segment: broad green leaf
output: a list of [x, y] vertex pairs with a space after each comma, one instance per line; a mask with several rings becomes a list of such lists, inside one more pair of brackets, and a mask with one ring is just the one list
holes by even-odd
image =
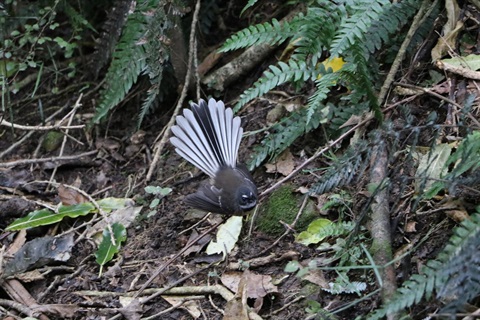
[[161, 188], [159, 195], [160, 194], [162, 196], [166, 196], [172, 192], [172, 188], [167, 187], [165, 188]]
[[143, 189], [146, 190], [144, 191], [150, 194], [155, 194], [155, 195], [159, 193], [162, 188], [159, 186], [147, 186]]
[[52, 224], [61, 221], [62, 216], [55, 213], [48, 209], [41, 209], [43, 210], [38, 210], [31, 212], [25, 217], [17, 219], [5, 229], [8, 231], [13, 231], [25, 229], [39, 226]]
[[100, 277], [104, 265], [109, 262], [118, 251], [121, 247], [122, 242], [126, 241], [126, 230], [123, 224], [115, 223], [112, 225], [113, 237], [115, 240], [115, 245], [112, 243], [110, 231], [106, 228], [104, 229], [102, 242], [100, 244], [98, 249], [95, 254], [96, 262], [101, 266], [100, 271]]
[[75, 218], [79, 216], [83, 216], [88, 214], [94, 211], [95, 207], [90, 203], [82, 203], [74, 205], [66, 206], [61, 206], [58, 211], [58, 213], [55, 213], [48, 209], [44, 209], [31, 212], [25, 217], [17, 219], [10, 225], [5, 230], [13, 231], [30, 228], [47, 225], [53, 224], [61, 221], [63, 218], [68, 217]]
[[73, 205], [63, 206], [63, 205], [59, 207], [58, 213], [62, 218], [66, 216], [73, 218], [75, 218], [79, 216], [84, 216], [94, 211], [95, 207], [89, 202], [84, 202], [86, 203], [82, 203]]
[[311, 223], [308, 227], [306, 231], [304, 231], [297, 235], [296, 241], [305, 245], [314, 244], [318, 243], [324, 239], [329, 233], [324, 230], [333, 223], [327, 219], [317, 219]]
[[160, 199], [156, 198], [150, 203], [149, 208], [154, 208], [160, 203]]

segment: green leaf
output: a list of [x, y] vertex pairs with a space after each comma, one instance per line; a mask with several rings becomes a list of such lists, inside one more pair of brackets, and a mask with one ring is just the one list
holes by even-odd
[[14, 231], [36, 227], [41, 226], [53, 224], [59, 222], [66, 217], [75, 218], [80, 216], [84, 216], [95, 211], [95, 207], [90, 203], [82, 203], [74, 205], [66, 206], [60, 206], [58, 213], [54, 213], [54, 212], [48, 209], [44, 209], [31, 212], [25, 217], [17, 219], [10, 225], [5, 229], [10, 231]]
[[162, 197], [166, 196], [172, 192], [172, 189], [168, 187], [163, 188], [158, 186], [148, 186], [144, 188], [145, 192], [150, 193], [148, 194], [161, 195]]
[[43, 209], [41, 210], [37, 210], [30, 213], [25, 217], [17, 219], [5, 229], [8, 231], [15, 231], [34, 227], [43, 225], [47, 225], [55, 223], [61, 220], [63, 218], [48, 209]]
[[150, 203], [149, 208], [154, 208], [160, 203], [160, 199], [156, 198]]
[[126, 230], [123, 224], [115, 223], [112, 225], [113, 237], [115, 240], [115, 245], [112, 243], [110, 231], [106, 227], [103, 232], [103, 237], [98, 249], [95, 253], [96, 261], [101, 267], [100, 272], [101, 277], [102, 268], [105, 264], [112, 260], [113, 256], [118, 252], [121, 247], [122, 242], [126, 241]]
[[464, 57], [456, 57], [449, 59], [445, 59], [439, 60], [443, 63], [449, 64], [454, 66], [457, 67], [462, 67], [467, 68], [471, 70], [479, 70], [480, 68], [480, 56], [475, 54], [471, 54]]
[[288, 262], [284, 269], [285, 272], [292, 273], [297, 271], [298, 269], [299, 271], [300, 266], [299, 262], [295, 260], [291, 260], [293, 261]]
[[58, 211], [58, 216], [61, 216], [62, 219], [66, 216], [73, 218], [75, 218], [79, 216], [84, 216], [94, 211], [95, 208], [92, 203], [89, 202], [78, 204], [66, 206], [61, 206]]
[[327, 219], [317, 219], [308, 226], [307, 230], [302, 232], [296, 237], [296, 241], [305, 245], [317, 243], [323, 240], [329, 233], [324, 231], [328, 226], [333, 225], [331, 221]]

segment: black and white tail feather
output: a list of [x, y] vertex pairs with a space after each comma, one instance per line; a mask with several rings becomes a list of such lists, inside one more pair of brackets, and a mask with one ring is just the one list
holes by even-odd
[[200, 100], [198, 104], [191, 103], [191, 109], [183, 109], [183, 115], [177, 116], [176, 121], [177, 125], [172, 127], [173, 136], [170, 140], [178, 154], [201, 170], [211, 178], [211, 183], [203, 186], [195, 193], [186, 197], [186, 203], [192, 206], [203, 210], [227, 214], [241, 214], [253, 208], [257, 201], [257, 190], [251, 175], [245, 166], [237, 163], [238, 151], [243, 132], [240, 117], [234, 117], [232, 108], [225, 108], [224, 103], [210, 98], [208, 105], [204, 100]]
[[176, 117], [177, 125], [172, 127], [172, 133], [176, 136], [171, 138], [171, 143], [177, 148], [176, 152], [205, 173], [213, 179], [220, 167], [226, 166], [235, 167], [237, 159], [238, 150], [243, 132], [239, 117], [233, 117], [233, 112], [231, 108], [225, 109], [224, 102], [210, 99], [207, 106], [205, 100], [200, 100], [199, 104], [191, 103], [191, 109], [183, 109], [183, 116]]

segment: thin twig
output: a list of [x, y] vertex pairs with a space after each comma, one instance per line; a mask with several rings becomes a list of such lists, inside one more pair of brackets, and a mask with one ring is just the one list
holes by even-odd
[[190, 38], [189, 43], [189, 51], [188, 66], [183, 88], [179, 99], [176, 106], [173, 114], [170, 120], [165, 128], [166, 128], [165, 132], [161, 140], [155, 147], [155, 152], [154, 157], [147, 173], [146, 182], [150, 181], [159, 161], [161, 155], [167, 141], [170, 135], [170, 128], [174, 125], [176, 117], [180, 110], [186, 97], [190, 82], [192, 72], [193, 58], [193, 52], [195, 49], [195, 32], [199, 14], [201, 1], [197, 0], [191, 26]]
[[[413, 89], [419, 90], [425, 93], [433, 96], [457, 107], [460, 111], [464, 107], [453, 100], [452, 100], [437, 93], [430, 89], [421, 87], [415, 85], [395, 82], [392, 84], [408, 88]], [[478, 126], [480, 126], [480, 122], [469, 112], [468, 111], [467, 116]]]
[[366, 119], [361, 121], [344, 133], [338, 138], [332, 142], [328, 146], [321, 148], [319, 148], [315, 154], [300, 165], [287, 176], [282, 179], [269, 188], [265, 190], [261, 193], [260, 198], [270, 193], [284, 183], [289, 180], [294, 176], [301, 170], [306, 166], [323, 154], [342, 141], [348, 136], [360, 127], [369, 122], [373, 117], [369, 115]]
[[[432, 5], [430, 4], [430, 0], [424, 0], [416, 15], [413, 20], [410, 28], [408, 31], [395, 59], [385, 80], [381, 88], [378, 98], [378, 104], [382, 105], [389, 90], [391, 86], [394, 81], [395, 76], [406, 54], [406, 50], [419, 26], [424, 17], [429, 15], [432, 9], [435, 8], [437, 0], [434, 1], [436, 2]], [[430, 5], [430, 9], [426, 15], [425, 12]]]
[[304, 209], [307, 203], [308, 199], [308, 194], [304, 196], [304, 199], [300, 208], [293, 222], [289, 226], [285, 226], [287, 227], [284, 233], [278, 238], [268, 247], [260, 252], [249, 257], [246, 259], [250, 259], [261, 256], [267, 252], [275, 246], [285, 237], [289, 234], [290, 234], [293, 228], [296, 224]]
[[32, 317], [34, 316], [34, 312], [28, 307], [20, 303], [10, 300], [4, 299], [0, 299], [0, 305], [14, 309], [30, 317]]
[[[68, 119], [67, 127], [70, 126], [76, 113], [76, 110], [81, 106], [80, 102], [82, 98], [83, 94], [80, 94], [73, 108], [68, 114], [69, 115], [70, 115]], [[63, 155], [65, 147], [67, 141], [67, 137], [69, 130], [70, 129], [66, 129], [60, 149], [58, 157], [59, 156], [60, 157]], [[53, 182], [57, 171], [59, 166], [55, 166], [50, 177], [50, 181]], [[59, 122], [62, 123], [67, 118], [65, 117]], [[46, 189], [49, 190], [50, 188], [50, 184], [48, 184]]]
[[[1, 159], [6, 155], [8, 154], [16, 148], [21, 145], [37, 131], [28, 131], [21, 139], [14, 143], [9, 147], [7, 149], [0, 153], [0, 159]], [[50, 121], [56, 117], [59, 114], [65, 110], [68, 106], [68, 104], [67, 104], [55, 112], [44, 121]]]
[[0, 163], [0, 168], [8, 168], [17, 166], [22, 165], [36, 163], [52, 162], [68, 160], [74, 160], [83, 157], [90, 156], [95, 154], [99, 151], [97, 150], [94, 150], [75, 155], [66, 156], [58, 157], [38, 158], [34, 159], [23, 159], [19, 160]]
[[1, 125], [9, 127], [16, 129], [23, 130], [44, 131], [57, 130], [80, 129], [86, 128], [85, 127], [85, 125], [70, 125], [64, 126], [59, 124], [48, 126], [27, 126], [23, 125], [15, 124], [3, 119], [0, 123], [0, 125]]

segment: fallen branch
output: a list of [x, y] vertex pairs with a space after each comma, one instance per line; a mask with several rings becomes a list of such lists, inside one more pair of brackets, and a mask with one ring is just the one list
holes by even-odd
[[80, 129], [86, 128], [85, 127], [85, 125], [74, 125], [66, 126], [58, 124], [57, 125], [43, 126], [28, 126], [16, 124], [9, 122], [4, 119], [0, 122], [0, 126], [1, 125], [21, 130], [43, 131], [58, 130]]
[[17, 166], [22, 165], [36, 163], [52, 162], [68, 160], [74, 160], [79, 158], [84, 157], [90, 156], [95, 154], [99, 151], [97, 150], [92, 150], [94, 151], [90, 151], [83, 153], [75, 155], [56, 157], [41, 158], [31, 159], [23, 159], [19, 160], [0, 163], [0, 168], [8, 168]]
[[[223, 92], [226, 87], [233, 83], [252, 70], [268, 56], [276, 50], [278, 46], [272, 46], [268, 44], [261, 44], [252, 46], [244, 51], [244, 52], [227, 64], [223, 66], [206, 76], [202, 81], [203, 84], [210, 88]], [[304, 6], [297, 6], [297, 8], [293, 10], [286, 16], [280, 20], [280, 24], [290, 20], [304, 10]]]
[[[1, 159], [6, 155], [8, 154], [24, 142], [36, 132], [37, 131], [30, 131], [27, 133], [20, 139], [14, 143], [9, 147], [7, 149], [0, 153], [0, 159]], [[56, 117], [59, 114], [65, 110], [68, 106], [69, 105], [65, 105], [65, 106], [61, 108], [55, 112], [45, 120], [46, 122], [50, 121]]]

